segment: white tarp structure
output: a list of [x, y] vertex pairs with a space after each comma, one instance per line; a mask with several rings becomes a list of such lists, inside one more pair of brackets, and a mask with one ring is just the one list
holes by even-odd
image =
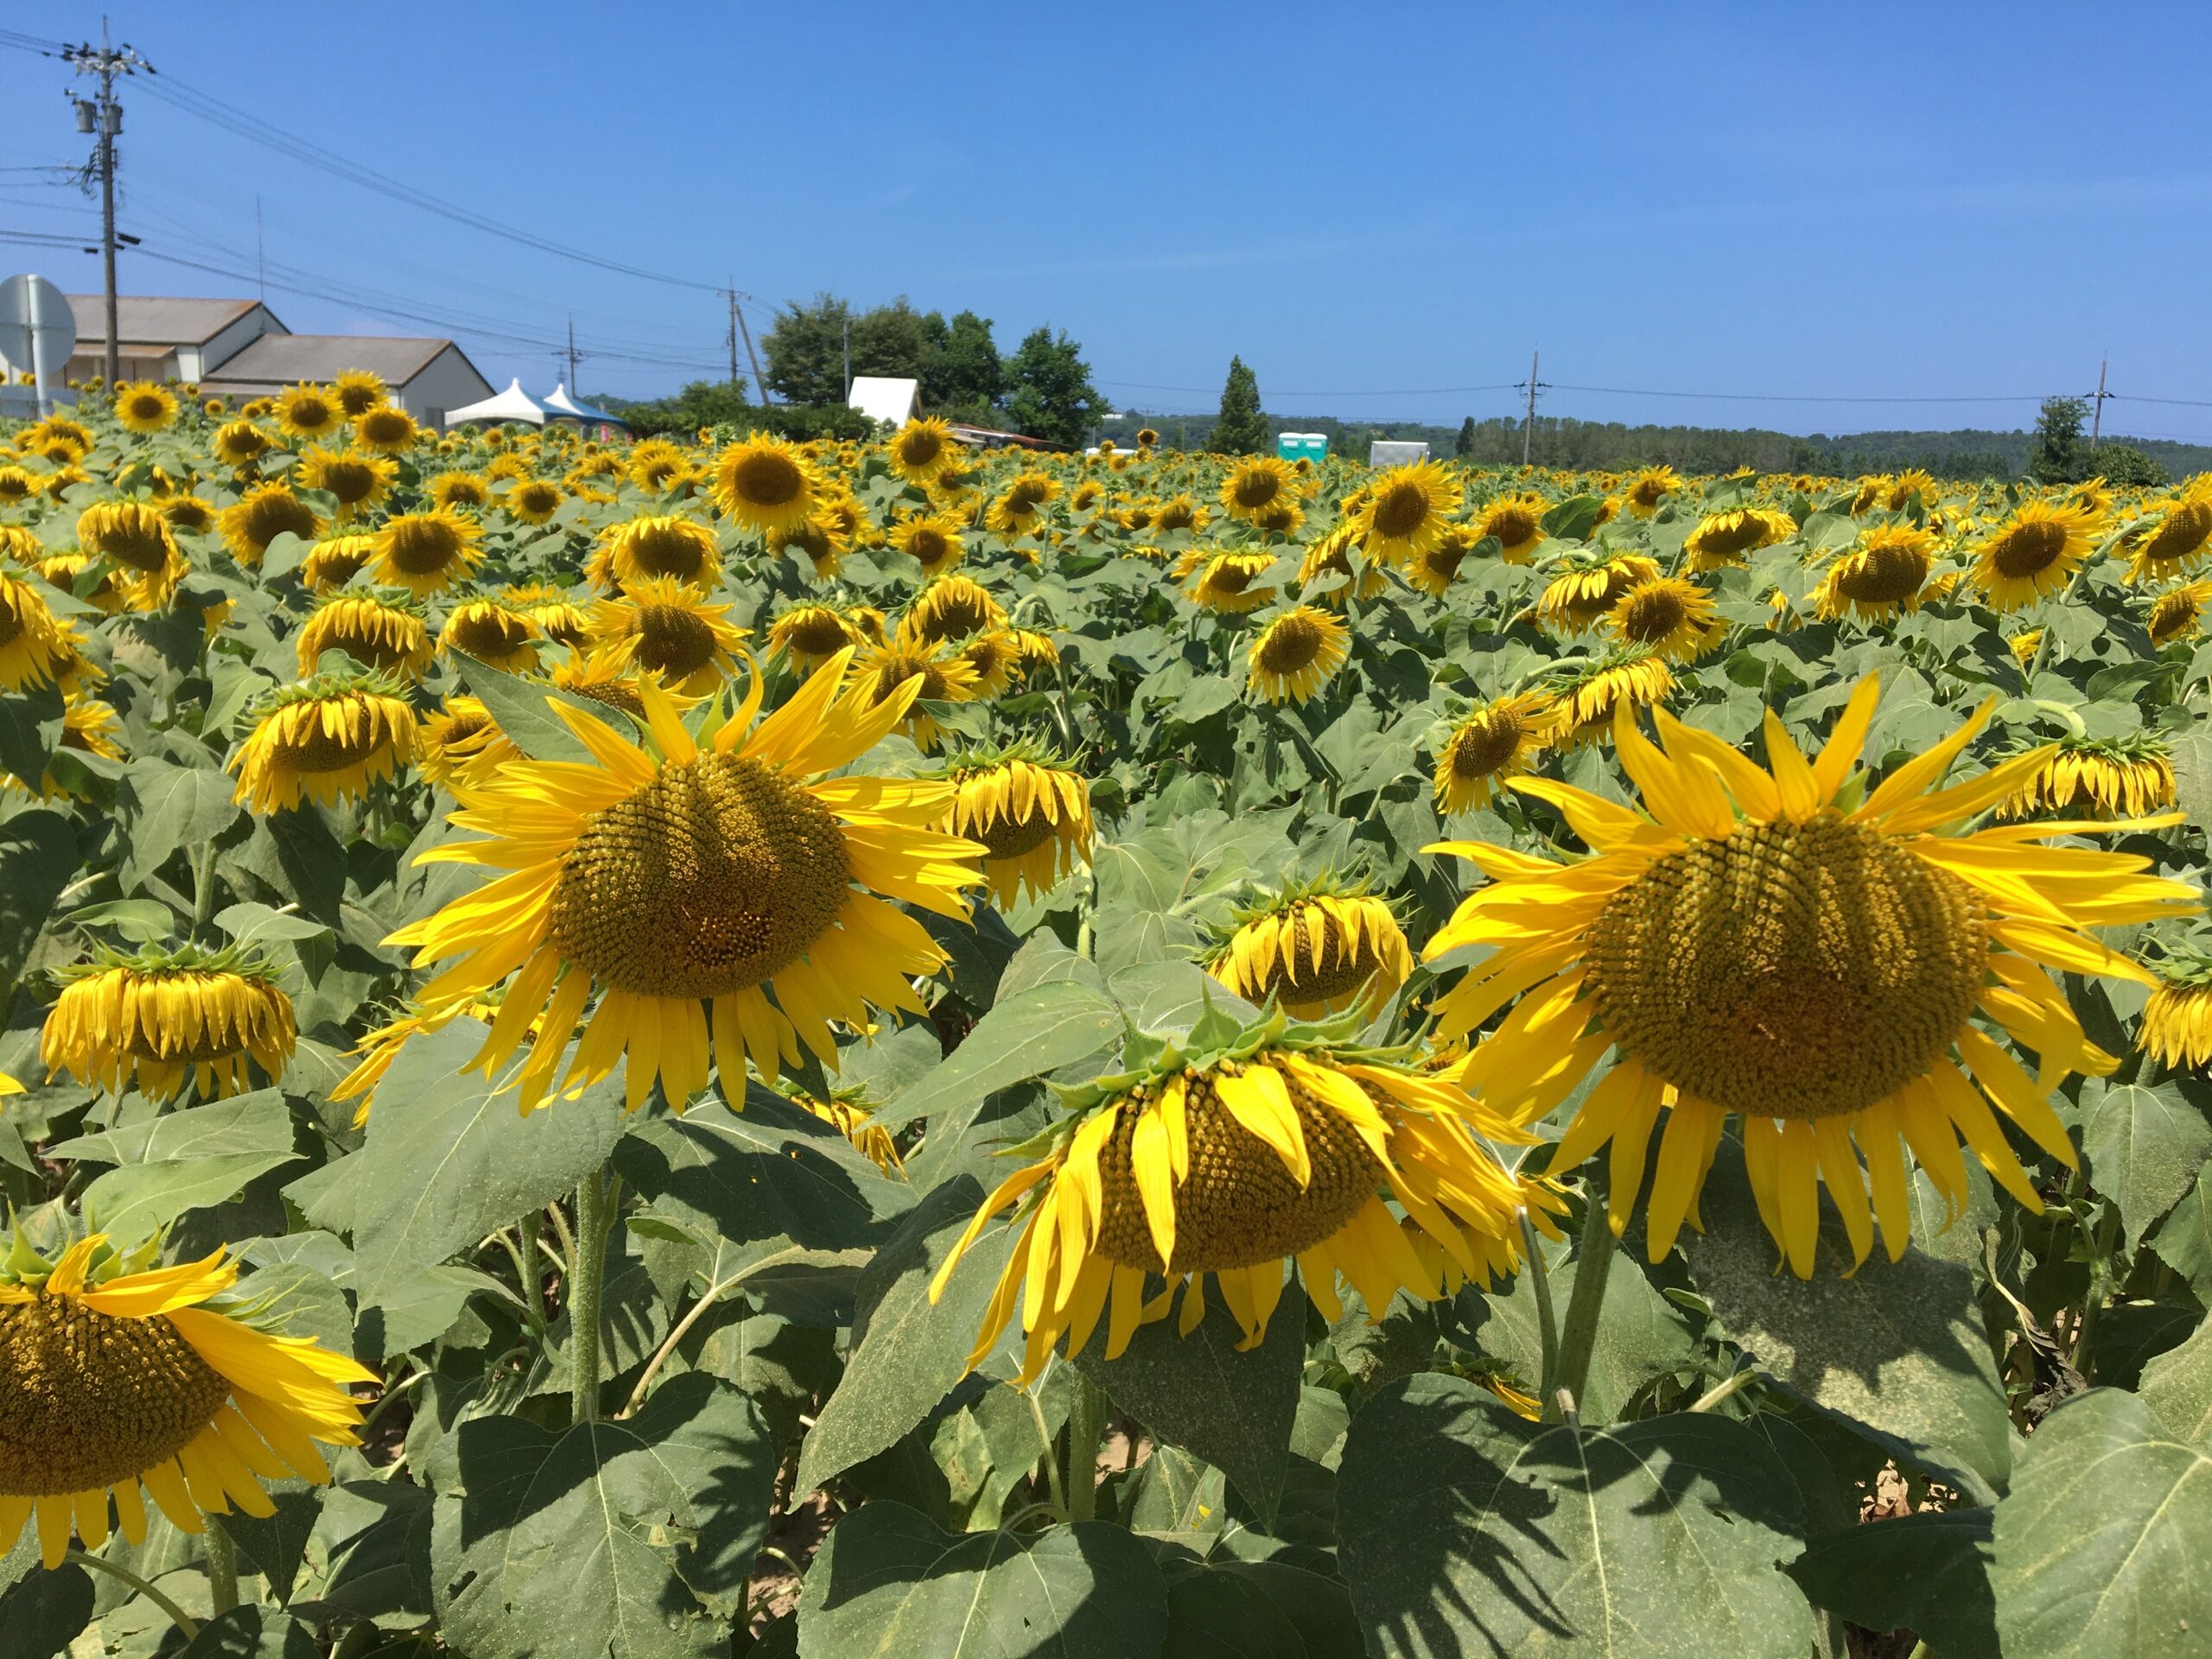
[[1424, 442], [1374, 440], [1370, 445], [1370, 466], [1378, 468], [1424, 461], [1429, 458], [1429, 445]]
[[918, 408], [918, 380], [910, 378], [856, 376], [852, 381], [848, 398], [849, 406], [878, 422], [901, 426], [914, 416]]
[[506, 390], [476, 404], [447, 411], [444, 422], [448, 427], [474, 422], [495, 424], [512, 422], [543, 426], [547, 417], [547, 409], [523, 392], [517, 377]]
[[544, 399], [544, 411], [550, 417], [565, 417], [584, 423], [621, 427], [627, 425], [620, 416], [575, 399], [569, 394], [564, 382], [557, 385], [555, 390]]

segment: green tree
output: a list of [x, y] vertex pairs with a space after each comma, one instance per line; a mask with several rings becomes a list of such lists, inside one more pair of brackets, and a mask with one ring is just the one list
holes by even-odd
[[687, 436], [701, 429], [725, 423], [736, 423], [755, 411], [741, 379], [737, 382], [698, 380], [687, 384], [676, 397], [627, 405], [620, 412], [635, 436], [678, 433]]
[[1472, 454], [1477, 446], [1478, 434], [1473, 416], [1470, 416], [1464, 419], [1454, 443], [1454, 456], [1464, 458]]
[[851, 372], [855, 376], [866, 375], [919, 378], [934, 343], [944, 337], [946, 327], [941, 315], [916, 312], [906, 296], [855, 316], [851, 321]]
[[760, 340], [767, 362], [763, 374], [768, 386], [787, 402], [808, 404], [842, 404], [845, 401], [844, 360], [844, 331], [853, 316], [848, 301], [823, 291], [810, 303], [794, 302], [785, 308]]
[[1015, 429], [1031, 436], [1071, 446], [1081, 445], [1090, 426], [1105, 412], [1108, 405], [1092, 385], [1090, 370], [1080, 356], [1080, 346], [1065, 334], [1042, 326], [1027, 335], [1007, 366], [1007, 393], [1004, 408]]
[[2045, 399], [2042, 404], [2026, 468], [2039, 481], [2046, 484], [2072, 482], [2088, 477], [2088, 453], [2082, 441], [2082, 427], [2088, 415], [2088, 404], [2082, 398], [2061, 397]]
[[1262, 407], [1255, 376], [1239, 357], [1233, 356], [1226, 378], [1218, 414], [1208, 448], [1215, 453], [1231, 454], [1256, 454], [1268, 448], [1270, 434]]
[[925, 360], [921, 371], [921, 394], [925, 410], [933, 414], [982, 418], [995, 415], [997, 404], [1006, 388], [1006, 369], [992, 337], [992, 321], [964, 309], [953, 316], [942, 340]]
[[2124, 488], [2152, 488], [2166, 486], [2173, 480], [2168, 469], [2138, 447], [2124, 442], [2109, 442], [2089, 453], [2086, 464], [2089, 474], [2103, 476], [2111, 485]]

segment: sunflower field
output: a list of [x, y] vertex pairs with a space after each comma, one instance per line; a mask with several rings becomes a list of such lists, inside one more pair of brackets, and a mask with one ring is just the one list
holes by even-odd
[[2212, 478], [2155, 492], [1872, 478], [1580, 474], [1127, 451], [974, 453], [929, 420], [861, 445], [702, 430], [695, 442], [597, 442], [563, 428], [436, 434], [353, 375], [231, 410], [165, 385], [89, 390], [73, 410], [0, 430], [0, 1654], [551, 1659], [978, 1655], [2048, 1659], [2212, 1653], [2212, 932], [2201, 914], [2212, 798]]

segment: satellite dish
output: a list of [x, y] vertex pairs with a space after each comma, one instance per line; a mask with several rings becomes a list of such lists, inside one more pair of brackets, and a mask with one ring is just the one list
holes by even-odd
[[50, 383], [58, 378], [75, 348], [78, 338], [73, 313], [64, 293], [48, 280], [24, 273], [0, 282], [0, 359], [15, 375], [29, 370], [34, 377], [41, 416], [51, 411]]

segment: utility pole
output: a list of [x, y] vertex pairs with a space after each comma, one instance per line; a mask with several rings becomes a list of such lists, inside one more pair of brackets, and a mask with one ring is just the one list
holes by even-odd
[[118, 313], [114, 183], [115, 169], [115, 139], [122, 129], [122, 108], [112, 90], [117, 74], [129, 75], [142, 68], [154, 73], [153, 66], [139, 56], [127, 42], [118, 48], [110, 45], [106, 18], [103, 18], [103, 41], [97, 48], [86, 42], [67, 49], [61, 55], [80, 73], [96, 74], [100, 81], [96, 100], [76, 99], [79, 130], [98, 135], [97, 168], [101, 181], [106, 340], [104, 362], [104, 385], [111, 394], [119, 376]]
[[[734, 278], [727, 290], [732, 319], [744, 342], [748, 359], [751, 363], [754, 384], [763, 405], [772, 402], [770, 392], [761, 372], [760, 363], [741, 307], [741, 300], [747, 297], [734, 288]], [[734, 380], [734, 356], [731, 378]]]
[[728, 360], [728, 383], [734, 391], [738, 383], [737, 351], [738, 341], [737, 309], [735, 293], [733, 288], [726, 291], [728, 302], [729, 315], [727, 334], [727, 340]]
[[844, 321], [842, 328], [844, 394], [846, 400], [849, 402], [852, 377], [850, 357], [849, 327], [849, 315]]
[[575, 346], [572, 314], [568, 321], [568, 346], [564, 355], [568, 365], [567, 385], [569, 397], [574, 399], [580, 396], [577, 383], [577, 366], [581, 355]]
[[1527, 400], [1524, 423], [1523, 466], [1530, 464], [1534, 416], [1538, 390], [1541, 384], [1538, 378], [1538, 353], [1532, 350], [1531, 371], [1527, 385]]
[[2101, 438], [2101, 404], [2110, 395], [2106, 390], [2108, 358], [2101, 359], [2100, 378], [2093, 407], [2093, 423], [2091, 446], [2093, 452], [2098, 449]]
[[260, 194], [257, 194], [256, 202], [257, 247], [257, 278], [259, 297], [265, 304], [265, 249], [263, 232], [262, 200]]

